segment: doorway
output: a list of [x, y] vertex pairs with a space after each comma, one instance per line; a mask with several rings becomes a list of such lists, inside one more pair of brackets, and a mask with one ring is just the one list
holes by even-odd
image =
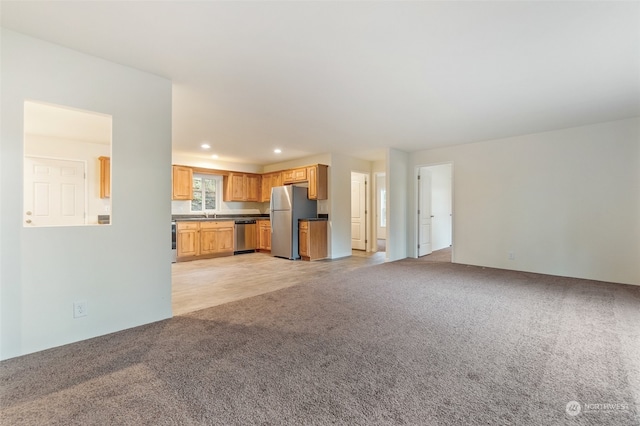
[[450, 251], [452, 246], [453, 223], [452, 222], [453, 206], [452, 202], [453, 198], [452, 171], [453, 167], [451, 163], [438, 165], [417, 167], [417, 203], [418, 207], [417, 228], [417, 253], [418, 257], [427, 256], [434, 252], [444, 251]]
[[351, 233], [352, 249], [357, 250], [367, 250], [367, 210], [366, 206], [367, 198], [367, 181], [368, 175], [363, 173], [355, 172], [351, 172]]
[[376, 239], [376, 251], [381, 252], [386, 252], [386, 173], [375, 173], [375, 200], [376, 208], [375, 213], [376, 227], [375, 225], [376, 233], [375, 232]]

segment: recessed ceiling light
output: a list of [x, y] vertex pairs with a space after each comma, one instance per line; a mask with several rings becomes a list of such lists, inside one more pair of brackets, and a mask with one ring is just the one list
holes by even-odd
[[206, 143], [202, 143], [204, 144], [201, 144], [201, 148], [205, 149], [209, 149], [210, 147], [210, 145]]
[[216, 159], [220, 158], [219, 157], [217, 154], [213, 154], [211, 157], [211, 158]]
[[283, 151], [280, 149], [274, 149], [274, 153], [279, 154]]

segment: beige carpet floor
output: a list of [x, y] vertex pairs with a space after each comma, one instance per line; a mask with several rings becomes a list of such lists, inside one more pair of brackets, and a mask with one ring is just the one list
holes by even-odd
[[129, 330], [0, 362], [1, 420], [2, 425], [322, 425], [636, 425], [640, 424], [640, 287], [474, 267], [416, 259], [387, 263], [341, 274], [329, 275], [292, 287]]

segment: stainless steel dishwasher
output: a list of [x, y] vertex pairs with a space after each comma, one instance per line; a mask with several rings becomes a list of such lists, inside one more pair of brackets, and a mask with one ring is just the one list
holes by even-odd
[[234, 245], [234, 253], [238, 254], [241, 253], [255, 252], [257, 247], [256, 230], [256, 219], [237, 219], [235, 222]]

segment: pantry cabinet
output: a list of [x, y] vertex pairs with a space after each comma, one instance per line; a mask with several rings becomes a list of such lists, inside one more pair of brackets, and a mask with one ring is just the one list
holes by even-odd
[[177, 222], [177, 260], [180, 261], [223, 256], [233, 255], [234, 251], [234, 221], [190, 221], [188, 222]]

